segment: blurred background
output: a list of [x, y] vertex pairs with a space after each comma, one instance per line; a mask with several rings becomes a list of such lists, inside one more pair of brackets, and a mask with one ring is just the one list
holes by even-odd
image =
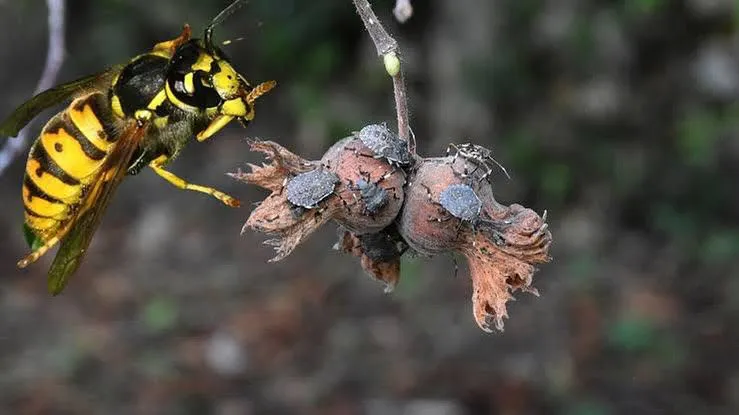
[[[422, 155], [441, 155], [449, 142], [473, 142], [490, 147], [514, 178], [496, 177], [497, 200], [549, 211], [554, 261], [541, 267], [534, 280], [542, 298], [517, 293], [503, 334], [484, 334], [471, 318], [471, 284], [463, 260], [456, 278], [453, 257], [406, 258], [400, 284], [391, 296], [363, 273], [356, 259], [331, 251], [337, 231], [329, 225], [282, 262], [268, 265], [273, 252], [254, 231], [238, 235], [252, 205], [266, 194], [223, 175], [261, 157], [249, 152], [244, 137], [273, 139], [308, 158], [317, 159], [330, 144], [369, 123], [395, 120], [391, 85], [350, 1], [253, 0], [215, 32], [218, 39], [246, 37], [226, 48], [237, 68], [253, 83], [276, 78], [279, 87], [257, 103], [257, 117], [246, 131], [234, 125], [207, 143], [192, 143], [170, 169], [195, 183], [215, 186], [242, 199], [243, 208], [231, 210], [198, 193], [178, 191], [148, 170], [122, 183], [83, 265], [61, 297], [51, 298], [45, 291], [50, 255], [25, 271], [14, 267], [27, 250], [23, 239], [20, 191], [25, 153], [0, 178], [0, 414], [364, 414], [371, 415], [562, 414], [739, 414], [739, 191], [739, 11], [734, 0], [416, 0], [414, 17], [401, 26], [392, 16], [393, 0], [373, 1], [377, 14], [401, 43], [415, 135]], [[73, 79], [127, 59], [177, 35], [186, 21], [198, 32], [229, 2], [218, 0], [73, 0], [68, 2], [66, 58], [58, 81]], [[0, 1], [0, 86], [0, 114], [5, 115], [32, 94], [45, 61], [48, 13], [43, 0]], [[35, 137], [49, 112], [31, 127]]]

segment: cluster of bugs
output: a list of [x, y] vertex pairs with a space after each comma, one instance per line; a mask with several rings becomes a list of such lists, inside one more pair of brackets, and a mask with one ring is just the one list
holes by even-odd
[[191, 28], [186, 24], [179, 37], [156, 44], [150, 51], [132, 58], [128, 63], [112, 66], [104, 71], [63, 84], [42, 92], [20, 106], [0, 124], [0, 136], [16, 137], [23, 127], [44, 110], [54, 105], [72, 100], [68, 106], [49, 120], [30, 150], [26, 165], [22, 194], [25, 216], [24, 230], [32, 252], [17, 263], [21, 269], [36, 261], [55, 245], [61, 245], [48, 272], [48, 290], [55, 295], [62, 291], [71, 275], [77, 270], [117, 186], [126, 175], [135, 175], [146, 166], [178, 188], [205, 193], [232, 207], [240, 206], [237, 199], [213, 188], [190, 183], [164, 168], [195, 137], [199, 142], [209, 139], [234, 119], [245, 126], [255, 117], [254, 101], [277, 85], [273, 80], [253, 86], [234, 68], [225, 54], [213, 40], [213, 29], [247, 1], [236, 0], [214, 18], [204, 31], [202, 38], [191, 38]]
[[[293, 212], [296, 216], [300, 216], [307, 209], [315, 209], [319, 208], [320, 203], [335, 193], [336, 185], [341, 182], [337, 174], [320, 167], [311, 171], [299, 174], [287, 181], [285, 185], [288, 200], [295, 208]], [[350, 190], [358, 192], [359, 196], [353, 193], [354, 203], [363, 203], [364, 213], [371, 216], [375, 214], [387, 204], [390, 199], [389, 192], [378, 184], [389, 177], [392, 173], [388, 173], [377, 180], [373, 180], [368, 172], [360, 171], [361, 178], [354, 182], [350, 181], [348, 185]], [[343, 206], [348, 209], [350, 205], [342, 198]], [[397, 198], [397, 194], [392, 196]]]
[[[355, 180], [348, 180], [348, 189], [359, 194], [352, 193], [353, 203], [363, 203], [364, 214], [371, 216], [380, 211], [389, 201], [389, 192], [379, 184], [395, 172], [395, 168], [410, 165], [413, 160], [406, 141], [401, 139], [383, 124], [372, 124], [362, 128], [359, 132], [354, 133], [373, 154], [362, 153], [358, 148], [347, 147], [358, 156], [369, 157], [386, 160], [393, 168], [377, 180], [373, 180], [369, 172], [359, 170], [360, 177]], [[319, 203], [334, 193], [335, 187], [338, 180], [334, 174], [327, 171], [319, 173], [323, 169], [318, 169], [298, 175], [285, 184], [288, 188], [288, 200], [297, 208], [313, 209], [317, 208]], [[353, 206], [341, 197], [341, 201], [347, 210]], [[302, 210], [296, 210], [295, 214], [302, 214]], [[394, 193], [392, 197], [397, 200], [398, 196]]]

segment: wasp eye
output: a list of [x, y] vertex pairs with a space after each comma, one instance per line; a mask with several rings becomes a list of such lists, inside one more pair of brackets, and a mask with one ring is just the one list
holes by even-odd
[[222, 69], [217, 60], [213, 60], [211, 63], [209, 71], [209, 73], [214, 75], [220, 72], [221, 72]]

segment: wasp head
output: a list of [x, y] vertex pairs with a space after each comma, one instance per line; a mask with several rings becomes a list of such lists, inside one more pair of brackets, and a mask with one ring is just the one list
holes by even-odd
[[220, 115], [230, 116], [243, 121], [249, 121], [254, 118], [254, 111], [253, 104], [256, 99], [270, 90], [277, 84], [273, 81], [265, 82], [253, 88], [242, 75], [237, 72], [224, 53], [218, 48], [200, 39], [193, 39], [179, 46], [171, 58], [167, 74], [167, 96], [176, 106], [189, 112], [201, 111], [205, 110]]
[[170, 59], [166, 77], [166, 93], [170, 101], [179, 108], [189, 112], [206, 112], [212, 117], [220, 116], [238, 120], [245, 124], [254, 118], [254, 101], [277, 85], [274, 81], [265, 82], [253, 87], [235, 69], [226, 55], [213, 41], [213, 29], [245, 2], [237, 0], [215, 17], [205, 30], [203, 39], [191, 39], [178, 46]]

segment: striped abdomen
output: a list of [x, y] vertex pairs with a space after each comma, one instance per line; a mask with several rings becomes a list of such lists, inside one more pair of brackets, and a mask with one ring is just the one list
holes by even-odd
[[98, 91], [75, 99], [66, 109], [56, 115], [48, 122], [32, 147], [27, 161], [24, 180], [22, 189], [26, 223], [44, 242], [53, 236], [69, 220], [81, 202], [89, 186], [100, 171], [107, 156], [118, 138], [115, 131], [113, 118], [105, 95]]

